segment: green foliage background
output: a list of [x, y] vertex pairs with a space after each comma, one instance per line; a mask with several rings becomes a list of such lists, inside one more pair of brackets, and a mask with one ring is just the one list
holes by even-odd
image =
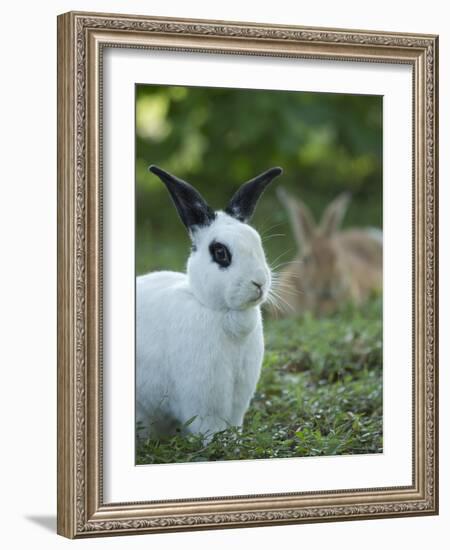
[[137, 247], [136, 262], [138, 274], [155, 269], [183, 269], [189, 250], [187, 235], [172, 205], [167, 191], [157, 177], [148, 172], [148, 165], [156, 164], [195, 185], [214, 209], [224, 208], [233, 192], [240, 184], [270, 167], [280, 165], [285, 172], [265, 194], [258, 207], [252, 224], [261, 231], [277, 225], [276, 233], [286, 234], [282, 243], [278, 238], [267, 242], [268, 258], [273, 259], [285, 250], [285, 261], [296, 252], [285, 213], [275, 196], [274, 185], [282, 185], [304, 200], [317, 216], [339, 192], [346, 190], [352, 193], [352, 202], [344, 224], [382, 226], [382, 96], [372, 96], [259, 90], [138, 85], [136, 89], [136, 209]]
[[[330, 201], [343, 190], [352, 192], [352, 201], [344, 222], [346, 226], [382, 226], [382, 96], [372, 96], [256, 90], [137, 85], [136, 91], [136, 274], [159, 269], [183, 270], [190, 251], [189, 239], [164, 186], [148, 169], [149, 164], [156, 164], [195, 185], [214, 209], [224, 208], [235, 190], [240, 184], [270, 167], [280, 165], [285, 173], [266, 190], [251, 224], [267, 237], [264, 244], [269, 262], [289, 261], [297, 252], [285, 211], [275, 197], [275, 186], [282, 185], [307, 203], [317, 219]], [[176, 436], [164, 441], [150, 440], [138, 442], [136, 458], [138, 464], [211, 460], [269, 458], [382, 452], [382, 297], [376, 297], [359, 309], [345, 303], [333, 316], [318, 320], [308, 314], [292, 319], [265, 321], [266, 354], [259, 383], [241, 431], [232, 427], [218, 434], [206, 447], [200, 436]]]

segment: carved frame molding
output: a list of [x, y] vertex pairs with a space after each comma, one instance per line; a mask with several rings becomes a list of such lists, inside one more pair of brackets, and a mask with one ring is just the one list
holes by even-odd
[[[420, 515], [438, 513], [437, 323], [438, 319], [437, 259], [438, 245], [437, 186], [438, 40], [436, 36], [282, 26], [258, 24], [69, 12], [58, 17], [58, 533], [68, 537], [262, 525]], [[412, 64], [414, 97], [413, 208], [414, 324], [413, 328], [414, 398], [414, 462], [412, 486], [294, 494], [243, 496], [159, 502], [104, 504], [102, 500], [102, 195], [101, 115], [102, 52], [104, 47], [127, 47], [244, 55], [261, 55]]]

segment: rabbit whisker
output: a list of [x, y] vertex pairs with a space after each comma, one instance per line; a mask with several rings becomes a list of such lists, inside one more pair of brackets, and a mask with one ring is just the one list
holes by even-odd
[[279, 233], [280, 234], [275, 234], [269, 235], [265, 237], [262, 238], [262, 242], [265, 242], [270, 239], [278, 237], [285, 237], [286, 235], [287, 234], [283, 234]]
[[268, 233], [271, 230], [284, 224], [282, 223], [284, 222], [279, 222], [267, 228], [263, 228], [263, 229], [259, 231], [260, 236], [262, 237]]
[[277, 291], [283, 292], [281, 293], [284, 294], [291, 296], [295, 296], [298, 294], [296, 290], [292, 289], [292, 287], [283, 287], [279, 286], [274, 288], [276, 288]]
[[282, 279], [273, 278], [272, 280], [273, 286], [275, 289], [280, 288], [285, 288], [295, 290], [295, 287], [287, 281], [286, 281]]
[[271, 304], [278, 308], [280, 308], [279, 300], [278, 299], [278, 295], [273, 291], [275, 290], [271, 289], [267, 297], [267, 301]]
[[283, 281], [281, 281], [275, 278], [274, 280], [273, 278], [273, 286], [272, 288], [276, 289], [280, 288], [288, 293], [290, 292], [292, 295], [296, 295], [298, 293], [304, 294], [304, 289], [301, 289], [297, 287], [298, 286], [294, 287], [292, 285], [287, 282]]
[[267, 303], [269, 307], [268, 309], [273, 313], [271, 314], [275, 314], [275, 317], [278, 318], [279, 311], [282, 311], [277, 303], [277, 302], [272, 299], [267, 299]]
[[[296, 290], [297, 286], [292, 282], [282, 278], [275, 276], [272, 275], [272, 284], [274, 288], [285, 288], [289, 289]], [[297, 276], [297, 280], [302, 280], [302, 278]]]
[[272, 266], [277, 262], [285, 255], [293, 251], [293, 248], [291, 248], [283, 252], [278, 256], [273, 261], [270, 265], [270, 268], [273, 270], [278, 269], [279, 265], [278, 265], [275, 267]]
[[[277, 272], [281, 274], [285, 270], [286, 266], [288, 266], [293, 264], [296, 262], [288, 262], [277, 265], [272, 268], [271, 268], [273, 272]], [[290, 271], [289, 272], [289, 276], [296, 277], [301, 277], [301, 274]], [[298, 268], [302, 267], [299, 264]]]
[[[289, 279], [293, 278], [297, 280], [304, 280], [304, 278], [301, 274], [297, 274], [289, 273]], [[272, 276], [273, 280], [278, 281], [287, 281], [287, 279], [282, 277], [273, 277], [273, 274]], [[290, 284], [289, 282], [288, 284]]]
[[281, 297], [277, 292], [272, 289], [272, 291], [271, 291], [273, 295], [277, 300], [277, 301], [281, 302], [286, 305], [286, 306], [294, 311], [294, 307]]
[[285, 309], [278, 301], [274, 300], [273, 300], [269, 302], [269, 303], [272, 309], [272, 312], [273, 310], [278, 318], [279, 314], [279, 313], [283, 313], [285, 310]]
[[278, 265], [277, 269], [282, 266], [284, 267], [284, 266], [293, 264], [297, 264], [302, 265], [304, 264], [304, 260], [292, 260], [284, 262], [283, 262]]
[[295, 292], [297, 287], [293, 285], [286, 281], [281, 280], [277, 279], [272, 279], [272, 288], [277, 289], [285, 289], [290, 290]]

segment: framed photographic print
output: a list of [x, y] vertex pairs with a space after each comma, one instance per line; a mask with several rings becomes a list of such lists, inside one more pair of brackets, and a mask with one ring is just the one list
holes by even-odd
[[58, 16], [58, 531], [67, 538], [434, 514], [438, 513], [437, 242], [437, 36], [71, 12]]

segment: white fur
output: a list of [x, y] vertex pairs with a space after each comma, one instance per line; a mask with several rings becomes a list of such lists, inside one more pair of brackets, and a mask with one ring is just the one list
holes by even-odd
[[[167, 272], [155, 272], [137, 278], [137, 420], [143, 423], [146, 432], [142, 435], [163, 436], [172, 434], [177, 426], [195, 418], [184, 430], [193, 433], [202, 433], [208, 437], [230, 426], [241, 426], [259, 377], [264, 350], [264, 345], [260, 304], [266, 300], [271, 284], [271, 274], [267, 265], [260, 237], [253, 228], [219, 211], [215, 220], [209, 226], [196, 229], [191, 235], [195, 249], [188, 260], [187, 273]], [[215, 239], [228, 247], [232, 255], [231, 266], [222, 269], [210, 258], [209, 245]], [[252, 281], [262, 285], [262, 296]]]

